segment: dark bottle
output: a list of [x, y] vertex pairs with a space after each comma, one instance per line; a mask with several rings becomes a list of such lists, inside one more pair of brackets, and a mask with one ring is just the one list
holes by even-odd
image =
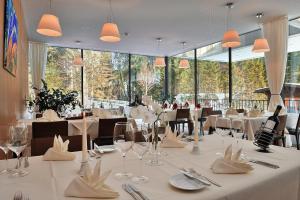
[[269, 133], [273, 132], [277, 127], [279, 123], [279, 119], [278, 116], [282, 108], [282, 106], [280, 105], [278, 105], [272, 117], [271, 115], [267, 120], [264, 127], [264, 131], [268, 132]]
[[282, 108], [282, 106], [278, 105], [273, 115], [269, 117], [264, 125], [265, 126], [262, 126], [261, 130], [258, 131], [255, 137], [254, 144], [260, 147], [260, 150], [258, 151], [265, 152], [270, 152], [268, 151], [269, 145], [271, 145], [272, 144], [274, 136], [274, 131], [277, 127], [279, 123], [279, 119], [278, 116]]

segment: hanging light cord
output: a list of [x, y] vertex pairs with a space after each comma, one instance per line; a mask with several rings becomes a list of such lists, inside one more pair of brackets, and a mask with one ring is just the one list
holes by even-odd
[[52, 0], [49, 0], [49, 1], [50, 13], [52, 9]]
[[264, 37], [263, 30], [262, 21], [263, 13], [259, 13], [256, 15], [258, 26], [258, 28], [262, 31], [260, 32], [261, 34], [262, 39]]
[[110, 22], [110, 23], [114, 21], [114, 16], [112, 6], [111, 0], [109, 0], [109, 12], [110, 12], [108, 17], [108, 19], [109, 17], [108, 22]]
[[226, 30], [229, 30], [230, 26], [231, 11], [232, 5], [228, 4], [227, 7], [228, 7], [226, 21]]

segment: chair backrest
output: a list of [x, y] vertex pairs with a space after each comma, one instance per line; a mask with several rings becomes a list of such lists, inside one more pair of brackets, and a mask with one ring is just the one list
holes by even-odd
[[119, 122], [127, 122], [127, 118], [110, 118], [106, 119], [99, 119], [98, 138], [105, 137], [113, 137], [114, 129], [116, 123]]
[[244, 113], [245, 111], [245, 109], [237, 109], [235, 110], [239, 113]]
[[211, 107], [204, 107], [206, 108], [202, 108], [201, 117], [201, 118], [206, 117], [212, 114], [213, 108]]
[[98, 133], [98, 137], [93, 140], [93, 143], [95, 143], [99, 146], [106, 145], [112, 145], [113, 143], [113, 137], [115, 124], [118, 122], [127, 122], [127, 118], [111, 118], [101, 119], [100, 117], [99, 122]]
[[[53, 145], [54, 137], [45, 137], [41, 138], [33, 138], [31, 141], [31, 156], [35, 156], [44, 155], [48, 149], [52, 147]], [[82, 150], [82, 135], [77, 135], [73, 136], [62, 136], [63, 141], [69, 140], [70, 142], [69, 141], [68, 151], [73, 152]], [[91, 136], [87, 135], [87, 146], [89, 150], [90, 148], [90, 137]]]
[[190, 113], [190, 109], [177, 109], [176, 114], [176, 119], [189, 119]]
[[213, 110], [211, 113], [211, 115], [222, 115], [222, 111], [220, 110]]
[[278, 115], [279, 121], [279, 123], [276, 129], [276, 131], [279, 135], [281, 132], [282, 136], [284, 133], [285, 127], [286, 129], [287, 115], [280, 115], [279, 117]]
[[32, 138], [50, 137], [54, 137], [55, 135], [68, 136], [68, 121], [55, 121], [53, 122], [33, 122], [32, 125]]
[[296, 135], [298, 133], [300, 124], [300, 113], [299, 113], [297, 122], [295, 130]]

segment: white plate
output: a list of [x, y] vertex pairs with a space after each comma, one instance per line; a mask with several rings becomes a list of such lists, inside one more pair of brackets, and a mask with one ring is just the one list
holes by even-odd
[[116, 147], [113, 145], [107, 145], [103, 146], [100, 146], [97, 148], [101, 150], [101, 152], [106, 153], [112, 152], [116, 150]]
[[193, 191], [202, 189], [206, 187], [206, 185], [202, 183], [201, 182], [187, 177], [183, 174], [180, 173], [180, 174], [175, 175], [170, 178], [169, 181], [170, 185], [171, 185], [176, 188], [183, 190]]

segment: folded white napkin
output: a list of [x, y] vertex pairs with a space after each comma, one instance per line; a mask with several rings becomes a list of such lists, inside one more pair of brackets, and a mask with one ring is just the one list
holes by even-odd
[[261, 111], [257, 109], [252, 109], [254, 110], [250, 110], [248, 114], [249, 117], [257, 117], [262, 116], [262, 115]]
[[98, 117], [103, 119], [110, 118], [112, 117], [112, 113], [108, 110], [101, 108], [93, 108], [92, 110], [93, 116]]
[[232, 154], [232, 145], [229, 145], [226, 150], [225, 153], [224, 158], [219, 158], [212, 164], [211, 168], [214, 173], [221, 174], [240, 174], [247, 173], [253, 170], [252, 166], [248, 164], [243, 162], [240, 160], [240, 156], [242, 151], [242, 149], [240, 149], [234, 154]]
[[47, 109], [49, 110], [45, 110], [41, 119], [43, 120], [50, 121], [58, 121], [62, 120], [62, 119], [58, 117], [57, 113], [53, 110], [51, 109]]
[[149, 105], [153, 103], [152, 98], [150, 96], [144, 95], [142, 97], [142, 102], [146, 105], [148, 106]]
[[101, 162], [99, 159], [93, 171], [93, 173], [89, 166], [88, 169], [83, 177], [78, 176], [74, 179], [71, 182], [66, 189], [64, 193], [65, 196], [73, 197], [86, 198], [115, 198], [119, 196], [118, 192], [116, 192], [111, 188], [104, 183], [104, 182], [111, 172], [111, 170], [106, 172], [101, 175], [100, 173], [101, 169]]
[[228, 115], [238, 115], [239, 114], [236, 109], [235, 109], [231, 107], [226, 111], [225, 115], [227, 116]]
[[179, 138], [180, 136], [177, 137], [177, 132], [175, 129], [174, 134], [172, 131], [170, 126], [167, 126], [165, 130], [165, 136], [161, 142], [160, 146], [163, 148], [183, 148], [187, 145], [186, 144], [179, 140]]
[[58, 137], [56, 136], [55, 135], [54, 140], [53, 147], [49, 148], [43, 157], [43, 160], [48, 161], [65, 161], [74, 160], [75, 158], [75, 154], [68, 152], [68, 148], [69, 140], [66, 140], [64, 143], [60, 135]]

